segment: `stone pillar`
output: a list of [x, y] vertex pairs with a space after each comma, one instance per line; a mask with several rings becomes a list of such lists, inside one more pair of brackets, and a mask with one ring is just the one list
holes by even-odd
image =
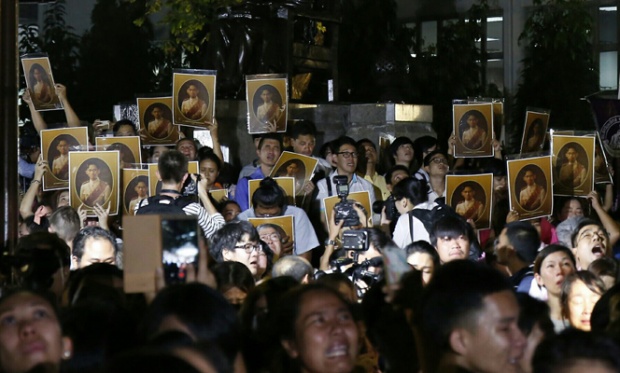
[[18, 189], [17, 170], [17, 146], [18, 142], [17, 131], [18, 114], [17, 107], [18, 77], [18, 65], [17, 26], [18, 2], [13, 0], [0, 0], [0, 83], [1, 87], [0, 94], [0, 146], [4, 155], [0, 164], [0, 176], [3, 185], [0, 203], [2, 214], [0, 221], [0, 232], [2, 239], [2, 246], [12, 251], [17, 240]]

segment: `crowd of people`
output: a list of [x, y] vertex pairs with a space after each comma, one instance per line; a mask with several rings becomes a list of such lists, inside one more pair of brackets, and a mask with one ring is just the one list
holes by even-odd
[[[24, 191], [19, 208], [20, 234], [19, 245], [0, 262], [3, 283], [0, 301], [0, 372], [260, 372], [536, 372], [620, 372], [619, 266], [612, 252], [620, 236], [620, 228], [612, 216], [613, 185], [604, 185], [584, 198], [569, 197], [555, 200], [556, 212], [548, 218], [522, 220], [509, 207], [505, 159], [496, 140], [494, 158], [455, 159], [451, 152], [456, 136], [444, 145], [431, 136], [395, 138], [381, 161], [374, 141], [343, 136], [318, 146], [316, 127], [309, 121], [294, 122], [286, 133], [254, 134], [256, 159], [238, 171], [223, 159], [216, 121], [208, 124], [214, 147], [202, 146], [188, 135], [172, 146], [144, 146], [145, 159], [157, 165], [160, 192], [147, 197], [145, 181], [138, 182], [128, 215], [111, 216], [103, 201], [93, 201], [95, 219], [80, 208], [71, 208], [68, 190], [41, 191], [44, 174], [64, 170], [61, 161], [43, 160], [37, 141], [23, 142], [19, 168]], [[123, 217], [134, 215], [192, 216], [197, 225], [197, 257], [177, 268], [173, 281], [163, 266], [144, 278], [124, 277], [126, 236], [136, 233], [124, 228]], [[470, 183], [462, 187], [463, 200], [455, 209], [446, 204], [446, 175], [456, 169], [467, 173], [493, 173], [491, 229], [476, 230], [474, 222], [483, 210]], [[284, 149], [319, 161], [312, 178], [304, 182], [292, 200], [270, 175]], [[343, 193], [338, 180], [346, 180], [346, 193], [368, 192], [373, 210], [344, 196], [339, 213], [326, 213], [325, 198]], [[65, 87], [56, 86], [70, 128], [83, 125], [67, 100]], [[134, 122], [120, 119], [111, 128], [113, 136], [141, 136]], [[275, 223], [252, 225], [252, 219], [294, 216], [291, 234]], [[143, 293], [125, 292], [127, 281], [150, 281], [156, 291]], [[36, 131], [48, 128], [40, 112], [30, 110]], [[226, 189], [228, 197], [217, 201], [209, 191]], [[189, 161], [199, 161], [199, 175], [188, 173]], [[261, 180], [257, 189], [250, 196], [249, 180]], [[96, 170], [89, 168], [92, 182], [98, 182]], [[90, 130], [101, 131], [100, 121], [94, 122]], [[33, 107], [28, 92], [23, 100]], [[548, 192], [538, 198], [554, 198]]]

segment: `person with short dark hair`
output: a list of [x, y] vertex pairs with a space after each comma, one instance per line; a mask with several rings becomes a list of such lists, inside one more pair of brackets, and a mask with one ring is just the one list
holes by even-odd
[[417, 325], [424, 342], [419, 346], [427, 360], [427, 372], [484, 372], [505, 373], [518, 371], [518, 360], [522, 356], [525, 346], [525, 339], [518, 325], [519, 307], [510, 282], [498, 270], [466, 260], [455, 260], [440, 267], [424, 291], [421, 302], [421, 310], [417, 320]]
[[336, 157], [337, 169], [327, 178], [322, 180], [317, 183], [318, 192], [316, 197], [316, 201], [320, 206], [320, 215], [321, 219], [324, 223], [325, 216], [324, 212], [325, 210], [324, 199], [328, 197], [337, 195], [337, 190], [336, 185], [333, 181], [333, 177], [338, 175], [347, 176], [349, 188], [349, 193], [364, 191], [369, 191], [370, 202], [371, 206], [376, 200], [374, 190], [372, 183], [362, 178], [357, 176], [356, 172], [358, 159], [359, 154], [357, 150], [357, 144], [351, 137], [343, 136], [335, 140]]
[[397, 138], [389, 145], [389, 151], [393, 159], [393, 165], [401, 165], [405, 167], [410, 171], [414, 157], [414, 143], [408, 137], [402, 136]]
[[100, 172], [99, 166], [97, 162], [89, 161], [86, 163], [87, 167], [85, 171], [90, 180], [85, 181], [80, 187], [80, 191], [79, 195], [80, 199], [85, 205], [93, 207], [97, 204], [103, 206], [108, 200], [111, 194], [111, 189], [109, 184], [99, 178]]
[[531, 283], [534, 278], [533, 265], [541, 245], [539, 233], [529, 222], [516, 221], [507, 224], [498, 237], [498, 241], [494, 251], [498, 263], [506, 266], [510, 274], [510, 280], [517, 292], [530, 293]]
[[605, 335], [573, 329], [569, 329], [556, 336], [543, 340], [537, 349], [532, 360], [533, 373], [559, 373], [582, 372], [593, 372], [610, 373], [620, 371], [620, 349], [613, 340]]
[[411, 176], [409, 170], [404, 166], [400, 165], [396, 165], [388, 170], [385, 175], [386, 184], [386, 188], [391, 192], [396, 184], [403, 179], [407, 178]]
[[[188, 176], [188, 162], [185, 156], [181, 152], [174, 150], [170, 150], [162, 155], [159, 160], [157, 173], [159, 178], [162, 182], [162, 189], [158, 196], [146, 198], [136, 205], [136, 214], [141, 214], [140, 209], [149, 205], [150, 201], [158, 202], [159, 206], [163, 205], [167, 206], [181, 198], [181, 191]], [[206, 188], [207, 179], [203, 178], [199, 181], [198, 194], [199, 198], [203, 205], [202, 207], [198, 202], [188, 201], [181, 207], [187, 216], [196, 216], [199, 224], [206, 238], [210, 238], [217, 230], [225, 224], [224, 218], [217, 210], [209, 198]]]
[[428, 199], [430, 203], [441, 197], [445, 197], [445, 178], [450, 168], [448, 157], [442, 150], [435, 150], [427, 155], [424, 159], [424, 167], [429, 175], [429, 182]]
[[419, 240], [411, 243], [404, 248], [406, 252], [408, 264], [418, 271], [422, 272], [422, 280], [425, 285], [428, 284], [431, 279], [433, 274], [440, 265], [440, 258], [435, 248], [426, 241]]
[[419, 169], [415, 172], [414, 177], [421, 180], [424, 179], [428, 183], [430, 180], [428, 174], [424, 168], [423, 163], [425, 157], [429, 154], [434, 151], [438, 149], [438, 143], [436, 138], [431, 136], [426, 135], [418, 138], [413, 141], [414, 156], [417, 164], [419, 165]]
[[587, 269], [591, 262], [599, 258], [611, 255], [611, 247], [609, 234], [602, 223], [591, 219], [583, 219], [577, 226], [571, 238], [576, 261], [576, 265], [577, 269]]
[[242, 263], [234, 261], [225, 261], [214, 266], [212, 270], [217, 283], [217, 290], [237, 309], [239, 310], [249, 292], [253, 290], [255, 286], [255, 279], [247, 266]]
[[436, 248], [442, 265], [455, 260], [468, 259], [472, 243], [476, 241], [475, 235], [470, 225], [463, 219], [460, 216], [448, 215], [438, 219], [433, 225], [430, 234], [430, 243]]
[[[252, 197], [252, 201], [253, 207], [239, 214], [237, 218], [240, 220], [245, 220], [256, 217], [267, 217], [292, 215], [294, 218], [294, 226], [293, 226], [295, 241], [294, 243], [293, 254], [302, 256], [308, 260], [311, 260], [312, 250], [319, 246], [318, 238], [305, 212], [300, 208], [286, 204], [286, 198], [282, 190], [273, 178], [265, 178], [261, 182], [259, 187]], [[287, 249], [283, 247], [283, 255], [287, 254]]]
[[587, 270], [592, 273], [603, 281], [607, 290], [611, 289], [618, 282], [619, 272], [619, 267], [617, 259], [609, 257], [605, 257], [594, 260], [589, 266]]
[[209, 250], [212, 257], [219, 263], [229, 261], [235, 261], [244, 264], [256, 279], [259, 269], [259, 256], [263, 251], [263, 247], [260, 243], [258, 233], [252, 224], [246, 221], [235, 221], [226, 224], [214, 234]]
[[104, 229], [97, 226], [88, 226], [81, 230], [76, 236], [73, 241], [72, 264], [72, 268], [79, 269], [95, 263], [105, 263], [115, 265], [117, 264], [117, 257], [119, 250], [116, 238], [113, 234]]
[[378, 156], [375, 144], [369, 139], [365, 138], [357, 141], [357, 150], [360, 155], [358, 165], [358, 173], [364, 176], [364, 179], [372, 183], [375, 188], [375, 195], [377, 196], [382, 195], [382, 200], [386, 200], [390, 194], [386, 184], [386, 180], [377, 170]]
[[250, 176], [238, 180], [235, 196], [235, 200], [240, 206], [242, 211], [249, 209], [249, 180], [256, 179], [263, 179], [271, 174], [272, 170], [280, 156], [283, 147], [281, 135], [274, 133], [267, 133], [262, 136], [259, 141], [258, 147], [256, 151], [260, 164]]
[[122, 119], [114, 123], [113, 128], [113, 133], [114, 137], [129, 136], [137, 136], [136, 128], [135, 124], [131, 120], [127, 119]]
[[586, 331], [591, 331], [591, 325], [590, 318], [595, 305], [605, 292], [605, 285], [601, 280], [589, 271], [582, 270], [567, 276], [562, 285], [561, 297], [562, 313], [565, 320], [568, 320], [571, 327]]
[[403, 248], [412, 242], [421, 240], [430, 241], [429, 233], [423, 223], [412, 211], [415, 209], [425, 209], [429, 210], [437, 205], [433, 202], [428, 202], [428, 186], [424, 180], [420, 180], [413, 177], [407, 177], [396, 184], [392, 189], [396, 207], [400, 215], [396, 223], [393, 234], [394, 241], [399, 247]]
[[519, 360], [521, 371], [522, 373], [532, 373], [532, 360], [537, 347], [545, 339], [554, 336], [554, 327], [549, 315], [549, 308], [547, 304], [524, 293], [516, 293], [520, 308], [520, 311], [518, 324], [520, 329], [526, 338], [526, 347], [523, 355]]

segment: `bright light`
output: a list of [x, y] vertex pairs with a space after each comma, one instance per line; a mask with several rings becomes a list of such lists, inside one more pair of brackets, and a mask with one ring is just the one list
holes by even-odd
[[616, 12], [617, 10], [617, 6], [610, 6], [606, 7], [600, 7], [599, 9], [600, 11], [611, 12]]

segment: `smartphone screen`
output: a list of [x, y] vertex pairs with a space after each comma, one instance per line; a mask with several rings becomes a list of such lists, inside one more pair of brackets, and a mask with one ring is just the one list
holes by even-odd
[[162, 260], [166, 284], [185, 283], [187, 276], [187, 265], [196, 263], [199, 251], [198, 240], [198, 226], [196, 217], [178, 215], [180, 216], [164, 216], [161, 221], [162, 243]]

